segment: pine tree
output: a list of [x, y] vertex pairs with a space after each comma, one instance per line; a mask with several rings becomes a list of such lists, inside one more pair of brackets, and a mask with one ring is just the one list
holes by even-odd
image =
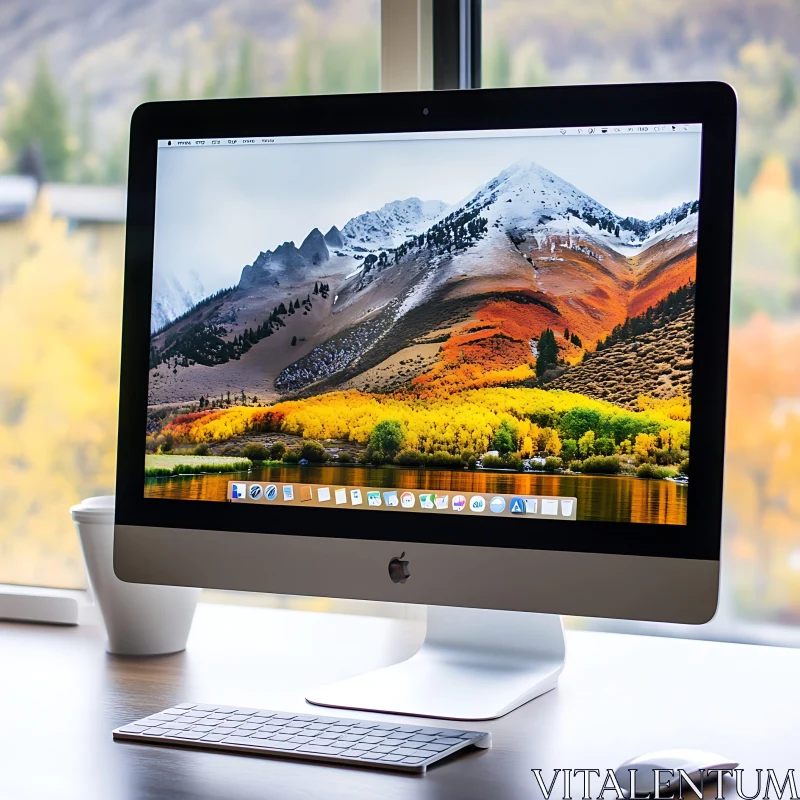
[[318, 295], [319, 293], [319, 287], [318, 282], [315, 282], [315, 284], [313, 292], [314, 295]]
[[44, 177], [51, 181], [65, 180], [69, 158], [67, 122], [65, 105], [44, 53], [40, 52], [36, 64], [30, 92], [22, 108], [11, 110], [7, 115], [6, 139], [11, 149], [20, 154], [28, 148], [33, 147], [39, 152], [44, 168]]
[[297, 336], [293, 336], [291, 343], [292, 346], [296, 346], [297, 342]]
[[553, 331], [548, 328], [541, 334], [538, 344], [538, 353], [536, 363], [536, 373], [537, 377], [541, 377], [550, 369], [554, 368], [558, 362], [558, 349]]
[[570, 339], [570, 333], [568, 328], [565, 328], [564, 332], [563, 337], [565, 341], [569, 341]]

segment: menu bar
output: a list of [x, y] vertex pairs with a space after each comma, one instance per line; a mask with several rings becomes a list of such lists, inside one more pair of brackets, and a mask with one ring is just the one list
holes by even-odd
[[327, 508], [347, 508], [359, 510], [386, 510], [399, 513], [425, 513], [499, 516], [526, 519], [557, 519], [574, 521], [577, 517], [577, 498], [556, 496], [462, 493], [457, 490], [447, 492], [426, 490], [388, 489], [369, 487], [313, 485], [297, 483], [229, 481], [227, 495], [229, 501], [239, 503]]
[[702, 127], [701, 123], [670, 123], [651, 125], [596, 125], [576, 127], [485, 130], [379, 133], [291, 136], [224, 137], [215, 138], [163, 139], [158, 141], [158, 148], [253, 146], [314, 143], [394, 141], [409, 140], [464, 139], [575, 136], [596, 137], [621, 135], [701, 133]]

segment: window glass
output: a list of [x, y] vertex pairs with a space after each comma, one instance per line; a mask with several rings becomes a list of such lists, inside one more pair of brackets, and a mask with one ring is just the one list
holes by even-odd
[[737, 622], [800, 623], [800, 364], [797, 354], [800, 350], [800, 5], [794, 0], [712, 0], [702, 3], [680, 0], [483, 0], [483, 85], [500, 86], [711, 79], [728, 81], [735, 87], [740, 101], [728, 435], [721, 612]]
[[268, 3], [144, 0], [98, 4], [87, 0], [6, 0], [0, 9], [0, 336], [5, 344], [0, 355], [0, 582], [66, 587], [82, 587], [85, 575], [68, 508], [86, 496], [113, 493], [128, 125], [132, 110], [142, 101], [159, 99], [375, 91], [379, 88], [379, 0], [281, 0]]

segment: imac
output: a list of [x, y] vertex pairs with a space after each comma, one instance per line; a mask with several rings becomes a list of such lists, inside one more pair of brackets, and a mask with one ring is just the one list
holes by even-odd
[[308, 689], [308, 701], [322, 705], [459, 719], [493, 719], [555, 686], [565, 658], [560, 614], [701, 623], [714, 616], [718, 590], [736, 106], [732, 89], [718, 82], [152, 103], [137, 108], [131, 129], [114, 566], [125, 581], [423, 604], [429, 607], [426, 643], [409, 661], [335, 685]]

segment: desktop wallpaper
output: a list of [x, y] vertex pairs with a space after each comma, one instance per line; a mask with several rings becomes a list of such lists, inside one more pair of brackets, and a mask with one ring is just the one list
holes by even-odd
[[689, 474], [694, 293], [701, 134], [674, 132], [603, 136], [598, 128], [594, 136], [578, 135], [160, 148], [157, 185], [145, 496], [224, 501], [230, 479], [577, 497], [577, 519], [685, 524]]

